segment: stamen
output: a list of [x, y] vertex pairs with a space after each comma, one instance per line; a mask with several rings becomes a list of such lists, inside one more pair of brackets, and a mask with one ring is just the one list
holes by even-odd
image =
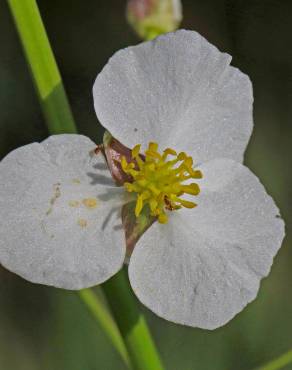
[[177, 155], [176, 151], [170, 148], [168, 148], [164, 150], [164, 155], [167, 155], [165, 156], [170, 155], [176, 156]]
[[[177, 153], [176, 151], [170, 148], [165, 149], [161, 155], [158, 151], [158, 144], [154, 142], [150, 142], [144, 156], [140, 153], [141, 145], [139, 144], [132, 149], [132, 160], [129, 164], [124, 156], [121, 160], [121, 166], [124, 172], [132, 177], [132, 182], [126, 182], [124, 185], [127, 191], [137, 193], [135, 212], [135, 216], [138, 217], [145, 206], [149, 207], [151, 215], [156, 217], [160, 223], [167, 223], [168, 219], [167, 211], [172, 211], [180, 209], [181, 207], [190, 208], [194, 208], [198, 204], [181, 198], [182, 195], [187, 194], [194, 196], [198, 195], [200, 191], [199, 185], [195, 183], [184, 184], [185, 180], [202, 178], [201, 171], [193, 169], [193, 159], [184, 152]], [[176, 157], [171, 160], [166, 160], [169, 155]]]
[[158, 144], [155, 142], [150, 142], [148, 146], [148, 150], [155, 152], [157, 152], [158, 148]]
[[132, 157], [135, 158], [137, 157], [140, 151], [141, 145], [139, 144], [135, 146], [132, 150]]
[[143, 206], [143, 200], [142, 195], [138, 195], [136, 203], [135, 212], [136, 217], [138, 217], [140, 214], [142, 210]]

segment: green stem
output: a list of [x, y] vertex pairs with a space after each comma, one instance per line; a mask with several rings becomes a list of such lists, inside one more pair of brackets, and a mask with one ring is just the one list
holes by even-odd
[[128, 281], [127, 273], [124, 268], [112, 278], [103, 284], [104, 291], [127, 347], [130, 358], [135, 370], [163, 370], [163, 367], [145, 320], [138, 308], [135, 296], [134, 296]]
[[104, 305], [99, 298], [97, 294], [95, 294], [93, 290], [89, 289], [83, 289], [78, 292], [79, 296], [86, 305], [91, 313], [96, 318], [104, 332], [106, 332], [111, 341], [129, 368], [131, 368], [128, 353], [118, 328], [116, 324], [107, 310]]
[[258, 368], [256, 369], [259, 370], [277, 370], [281, 369], [292, 362], [292, 350], [290, 350], [290, 351], [282, 355], [276, 359], [270, 362], [269, 363]]
[[7, 0], [16, 25], [29, 67], [30, 67], [32, 75], [40, 101], [43, 112], [47, 122], [48, 127], [51, 133], [76, 133], [76, 128], [71, 110], [66, 95], [58, 68], [44, 27], [37, 4], [35, 0]]

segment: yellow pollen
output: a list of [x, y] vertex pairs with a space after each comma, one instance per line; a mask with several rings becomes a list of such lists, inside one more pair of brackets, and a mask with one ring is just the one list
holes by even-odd
[[87, 220], [80, 218], [77, 220], [77, 223], [80, 227], [85, 228], [87, 225]]
[[97, 199], [95, 198], [86, 198], [82, 200], [83, 205], [88, 208], [91, 209], [96, 208], [97, 204]]
[[[156, 217], [160, 223], [167, 223], [168, 219], [167, 212], [177, 210], [182, 207], [189, 208], [194, 208], [196, 203], [180, 198], [185, 194], [195, 196], [199, 194], [200, 190], [199, 185], [194, 182], [185, 185], [184, 181], [191, 179], [199, 179], [203, 177], [201, 171], [193, 169], [193, 159], [184, 152], [177, 153], [176, 151], [170, 148], [165, 149], [161, 155], [158, 151], [158, 144], [154, 142], [150, 142], [144, 155], [140, 154], [141, 145], [139, 144], [132, 149], [132, 160], [129, 164], [124, 156], [121, 160], [121, 165], [124, 172], [132, 177], [133, 182], [126, 182], [124, 185], [128, 192], [137, 193], [135, 212], [136, 217], [138, 217], [146, 205], [149, 207], [151, 215]], [[173, 158], [169, 160], [167, 156], [172, 156]]]

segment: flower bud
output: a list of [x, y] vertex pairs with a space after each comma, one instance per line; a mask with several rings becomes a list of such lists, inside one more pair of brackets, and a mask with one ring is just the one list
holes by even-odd
[[181, 0], [128, 0], [127, 11], [127, 18], [129, 23], [142, 39], [149, 40], [154, 38], [161, 34], [174, 31], [178, 28], [182, 18], [182, 11]]

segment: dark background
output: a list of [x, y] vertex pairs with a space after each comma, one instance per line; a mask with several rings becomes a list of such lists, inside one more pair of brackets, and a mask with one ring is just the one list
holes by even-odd
[[[232, 370], [251, 369], [275, 357], [292, 348], [292, 253], [289, 247], [292, 216], [291, 193], [292, 186], [291, 161], [292, 143], [292, 1], [270, 0], [184, 0], [183, 4], [184, 10], [183, 28], [196, 30], [221, 49], [233, 55], [233, 64], [249, 75], [254, 85], [255, 103], [254, 107], [255, 129], [247, 151], [246, 162], [259, 177], [276, 201], [286, 222], [288, 236], [276, 258], [270, 276], [263, 281], [258, 298], [225, 327], [213, 331], [185, 328], [160, 319], [146, 309], [142, 308], [149, 323], [167, 370]], [[0, 267], [0, 370], [120, 370], [125, 369], [119, 357], [75, 293], [31, 284], [8, 272]], [[78, 126], [79, 131], [91, 137], [96, 142], [100, 141], [102, 130], [97, 121], [93, 107], [91, 91], [95, 77], [113, 53], [119, 49], [139, 41], [126, 23], [125, 14], [125, 0], [39, 0], [38, 3], [60, 68]], [[35, 141], [43, 140], [48, 134], [33, 87], [14, 26], [5, 1], [0, 0], [0, 158], [16, 147]], [[285, 368], [292, 369], [292, 365]]]

